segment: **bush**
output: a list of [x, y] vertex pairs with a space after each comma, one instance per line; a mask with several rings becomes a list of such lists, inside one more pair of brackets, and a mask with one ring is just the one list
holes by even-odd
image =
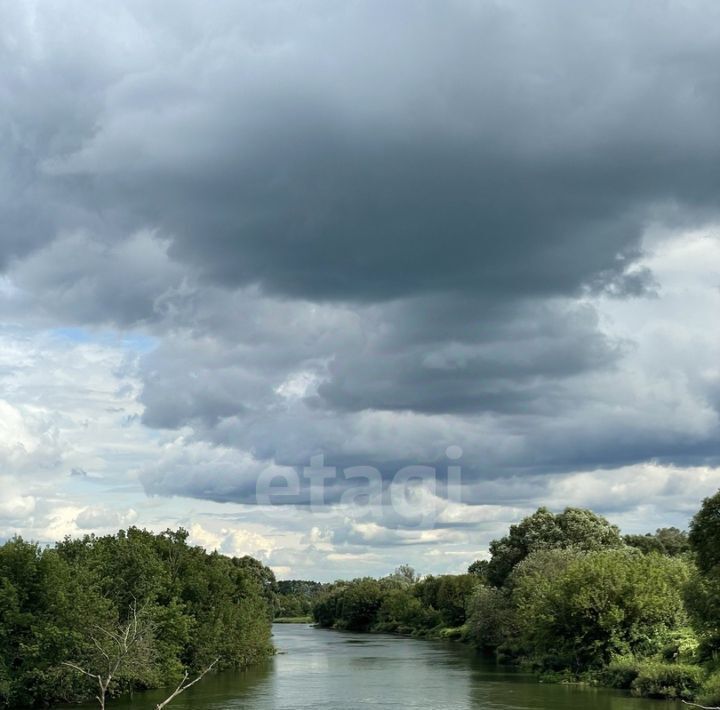
[[703, 683], [698, 696], [698, 702], [703, 705], [708, 706], [720, 706], [720, 671], [714, 673]]
[[512, 633], [514, 617], [512, 608], [507, 594], [500, 590], [484, 586], [478, 586], [469, 604], [468, 640], [482, 650], [496, 649], [502, 645]]
[[271, 603], [274, 574], [252, 558], [230, 558], [188, 545], [186, 530], [157, 534], [134, 528], [112, 535], [66, 540], [46, 549], [17, 538], [0, 545], [0, 707], [48, 707], [63, 702], [79, 702], [93, 697], [96, 689], [86, 676], [64, 665], [68, 661], [94, 673], [103, 672], [107, 662], [105, 639], [127, 627], [129, 617], [136, 612], [143, 642], [135, 646], [130, 661], [119, 665], [108, 694], [112, 696], [178, 681], [186, 670], [193, 673], [220, 655], [222, 668], [242, 667], [271, 654]]
[[695, 696], [702, 683], [703, 672], [701, 668], [685, 664], [648, 663], [641, 665], [639, 675], [632, 683], [631, 687], [633, 695], [652, 698], [689, 700]]
[[511, 593], [518, 621], [520, 647], [550, 670], [569, 669], [576, 673], [604, 668], [615, 656], [649, 657], [660, 651], [673, 630], [685, 622], [682, 593], [688, 572], [686, 563], [679, 559], [625, 550], [608, 550], [584, 553], [554, 550], [531, 554], [515, 568], [510, 580], [513, 586]]
[[627, 690], [631, 688], [633, 683], [638, 677], [640, 673], [640, 664], [633, 656], [619, 657], [610, 662], [606, 669], [602, 672], [601, 677], [603, 684], [609, 687]]
[[560, 671], [553, 671], [541, 673], [539, 674], [538, 678], [541, 683], [564, 684], [574, 684], [578, 682], [578, 677], [573, 673], [568, 670], [564, 670]]
[[445, 627], [440, 629], [438, 636], [440, 639], [449, 640], [461, 640], [465, 635], [467, 630], [465, 626], [458, 627]]
[[691, 628], [683, 627], [671, 633], [668, 639], [668, 643], [664, 646], [661, 653], [664, 660], [669, 662], [692, 663], [697, 662], [697, 658], [699, 642]]

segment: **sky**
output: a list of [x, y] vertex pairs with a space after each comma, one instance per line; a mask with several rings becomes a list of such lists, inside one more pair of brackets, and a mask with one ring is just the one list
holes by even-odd
[[43, 543], [135, 525], [158, 531], [185, 526], [194, 543], [232, 555], [256, 555], [282, 578], [332, 579], [385, 574], [406, 562], [422, 573], [459, 572], [487, 553], [489, 542], [540, 505], [592, 507], [629, 533], [686, 525], [702, 500], [720, 488], [720, 5], [709, 0], [646, 2], [543, 0], [254, 1], [120, 0], [115, 2], [0, 0], [0, 541], [17, 534]]

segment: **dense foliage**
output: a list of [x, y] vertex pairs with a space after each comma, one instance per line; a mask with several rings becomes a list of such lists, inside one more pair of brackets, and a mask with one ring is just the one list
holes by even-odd
[[394, 574], [379, 580], [365, 578], [333, 584], [318, 600], [313, 607], [313, 614], [317, 623], [322, 626], [357, 631], [385, 631], [419, 635], [441, 634], [447, 630], [461, 627], [467, 620], [466, 612], [477, 581], [473, 574], [459, 575], [429, 576], [419, 581], [406, 573], [410, 568], [402, 567]]
[[0, 706], [27, 707], [92, 698], [96, 689], [88, 678], [63, 664], [67, 662], [95, 671], [102, 660], [98, 646], [135, 613], [141, 626], [141, 641], [122, 665], [109, 690], [112, 695], [135, 689], [154, 687], [176, 682], [185, 670], [198, 670], [219, 656], [219, 667], [242, 667], [271, 653], [270, 627], [275, 581], [271, 571], [252, 558], [231, 558], [188, 545], [186, 531], [168, 532], [159, 535], [133, 528], [111, 536], [66, 540], [48, 549], [16, 538], [0, 547]]
[[465, 575], [418, 578], [400, 572], [382, 579], [361, 579], [333, 584], [322, 593], [312, 609], [316, 622], [321, 626], [360, 631], [385, 631], [435, 637], [459, 637], [506, 662], [523, 664], [553, 679], [584, 679], [630, 690], [637, 695], [700, 700], [707, 705], [720, 705], [720, 493], [704, 502], [688, 534], [675, 528], [662, 528], [653, 534], [622, 536], [617, 528], [592, 511], [570, 508], [558, 514], [543, 508], [510, 528], [508, 535], [490, 544], [490, 559], [473, 562]]
[[609, 548], [621, 548], [623, 544], [619, 529], [591, 511], [577, 508], [569, 508], [557, 515], [545, 508], [541, 508], [534, 514], [526, 518], [520, 523], [511, 527], [508, 535], [491, 543], [490, 547], [491, 557], [487, 571], [487, 579], [493, 586], [500, 586], [505, 582], [515, 566], [532, 553], [552, 549], [572, 549], [578, 551], [591, 551]]
[[305, 617], [309, 611], [320, 626], [359, 631], [382, 631], [432, 637], [460, 638], [506, 662], [524, 664], [551, 678], [586, 679], [654, 697], [693, 699], [706, 705], [720, 706], [720, 493], [704, 501], [687, 533], [666, 527], [653, 534], [622, 537], [618, 529], [591, 511], [570, 508], [558, 514], [541, 508], [490, 545], [491, 559], [472, 562], [466, 574], [419, 577], [406, 564], [383, 579], [364, 578], [327, 585], [296, 580], [277, 583], [271, 571], [253, 558], [230, 558], [188, 545], [185, 530], [156, 534], [132, 528], [112, 536], [68, 539], [48, 549], [16, 538], [0, 546], [0, 706], [29, 707], [87, 699], [95, 690], [87, 677], [67, 665], [93, 670], [103, 663], [103, 641], [134, 622], [137, 642], [112, 679], [109, 695], [176, 682], [183, 672], [202, 669], [219, 657], [218, 667], [241, 667], [271, 653], [270, 624], [272, 617]]
[[469, 611], [466, 637], [479, 647], [493, 651], [502, 659], [524, 663], [542, 672], [594, 679], [650, 697], [697, 699], [708, 706], [720, 703], [720, 493], [705, 501], [692, 522], [689, 535], [675, 528], [661, 528], [654, 534], [619, 537], [617, 530], [596, 514], [570, 509], [556, 516], [543, 509], [512, 528], [508, 536], [492, 544], [489, 564], [476, 567], [479, 582]]
[[657, 555], [643, 555], [636, 550], [608, 550], [578, 553], [557, 550], [535, 552], [516, 567], [509, 581], [506, 598], [516, 622], [498, 633], [507, 652], [533, 661], [542, 669], [582, 671], [603, 668], [614, 656], [630, 654], [647, 656], [660, 652], [674, 630], [686, 624], [682, 592], [688, 577], [688, 568], [684, 562]]
[[314, 602], [324, 590], [325, 585], [317, 582], [304, 580], [284, 580], [277, 582], [277, 590], [274, 603], [276, 620], [293, 619], [306, 619], [311, 616], [312, 608]]
[[625, 543], [630, 546], [639, 549], [646, 554], [654, 552], [670, 556], [681, 556], [690, 552], [690, 544], [688, 534], [674, 527], [658, 529], [654, 534], [649, 533], [644, 535], [626, 535], [624, 538]]
[[[690, 531], [690, 542], [694, 551], [697, 564], [697, 571], [687, 593], [687, 602], [694, 624], [701, 636], [701, 654], [704, 659], [720, 659], [720, 492], [714, 496], [705, 500], [701, 509], [692, 521]], [[718, 704], [720, 704], [720, 692], [718, 693]], [[720, 682], [716, 682], [720, 691]]]

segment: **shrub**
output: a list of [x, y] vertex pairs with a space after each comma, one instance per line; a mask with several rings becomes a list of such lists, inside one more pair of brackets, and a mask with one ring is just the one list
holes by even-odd
[[702, 683], [703, 672], [701, 668], [685, 664], [647, 663], [641, 665], [639, 674], [632, 683], [631, 687], [633, 695], [652, 698], [673, 699], [690, 699], [694, 697]]
[[682, 627], [669, 635], [668, 642], [663, 648], [661, 653], [664, 660], [669, 662], [692, 663], [697, 661], [699, 642], [693, 630], [687, 627]]
[[611, 661], [601, 675], [602, 682], [609, 687], [621, 689], [630, 689], [640, 673], [640, 664], [633, 656], [625, 656], [623, 657], [618, 657]]
[[445, 627], [440, 630], [438, 636], [440, 639], [455, 640], [459, 640], [463, 638], [466, 632], [466, 626], [461, 626], [459, 627]]
[[564, 684], [573, 684], [578, 682], [578, 677], [573, 673], [568, 670], [563, 670], [561, 671], [551, 671], [540, 673], [538, 678], [541, 683]]
[[686, 563], [679, 559], [625, 550], [608, 550], [584, 553], [557, 551], [533, 553], [515, 568], [510, 580], [513, 586], [511, 593], [519, 623], [520, 646], [540, 661], [547, 658], [546, 669], [568, 668], [576, 673], [604, 668], [613, 657], [632, 655], [648, 657], [660, 651], [670, 632], [685, 621], [682, 593], [688, 572]]
[[478, 586], [469, 604], [468, 640], [481, 649], [495, 649], [502, 645], [512, 633], [513, 621], [513, 611], [507, 594], [500, 590], [484, 586]]
[[703, 683], [698, 696], [698, 702], [703, 705], [708, 706], [720, 706], [720, 671], [714, 673]]

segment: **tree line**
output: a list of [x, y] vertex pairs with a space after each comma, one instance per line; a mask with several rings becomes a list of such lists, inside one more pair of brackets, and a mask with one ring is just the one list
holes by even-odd
[[103, 708], [106, 700], [131, 691], [168, 686], [170, 695], [161, 708], [210, 669], [240, 668], [272, 654], [271, 625], [275, 596], [275, 579], [272, 571], [251, 557], [233, 558], [188, 545], [186, 530], [170, 531], [159, 534], [133, 528], [115, 535], [69, 539], [44, 548], [16, 537], [0, 547], [0, 706], [10, 708], [40, 706], [97, 699]]
[[286, 622], [311, 621], [312, 608], [315, 601], [324, 591], [327, 585], [318, 582], [305, 580], [278, 580], [276, 590], [274, 605], [274, 621], [279, 622]]
[[618, 528], [588, 509], [568, 508], [557, 515], [544, 507], [511, 528], [506, 536], [492, 542], [489, 559], [472, 563], [466, 574], [419, 577], [407, 566], [382, 579], [363, 578], [329, 585], [313, 605], [313, 617], [319, 626], [365, 632], [393, 632], [418, 636], [462, 639], [501, 661], [534, 670], [549, 680], [583, 681], [627, 689], [639, 696], [681, 699], [714, 706], [720, 705], [720, 493], [705, 500], [687, 532], [665, 527], [654, 534], [623, 536]]

